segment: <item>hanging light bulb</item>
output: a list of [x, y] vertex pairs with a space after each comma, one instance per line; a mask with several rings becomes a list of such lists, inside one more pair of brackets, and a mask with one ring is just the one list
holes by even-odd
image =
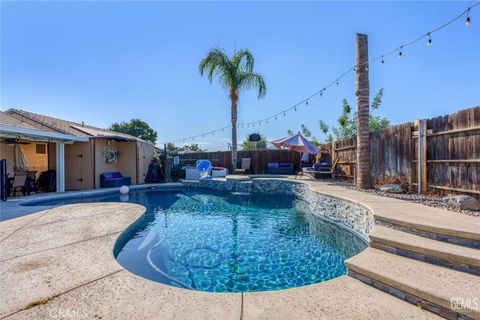
[[286, 116], [286, 112], [284, 112], [283, 115]]
[[268, 118], [266, 121], [267, 125], [269, 122]]
[[365, 67], [365, 71], [368, 71], [369, 69], [367, 64]]
[[357, 68], [353, 67], [353, 71], [356, 71], [356, 69]]
[[275, 120], [277, 120], [277, 116], [275, 116]]
[[323, 91], [324, 90], [320, 91], [320, 96], [323, 96]]
[[432, 45], [432, 41], [430, 33], [428, 33], [428, 36], [429, 38], [426, 44], [428, 46], [426, 47], [431, 47]]
[[309, 102], [308, 100], [304, 103], [308, 106]]
[[469, 16], [469, 12], [470, 10], [469, 8], [467, 12], [467, 17], [465, 23], [465, 24], [467, 27], [471, 25], [471, 20]]
[[339, 85], [339, 81], [337, 79], [336, 83], [337, 87]]
[[295, 113], [297, 110], [296, 106], [294, 109]]
[[381, 63], [384, 64], [385, 63], [383, 54], [381, 58]]
[[401, 46], [399, 50], [398, 57], [401, 58], [402, 58], [403, 55], [402, 50], [403, 46]]

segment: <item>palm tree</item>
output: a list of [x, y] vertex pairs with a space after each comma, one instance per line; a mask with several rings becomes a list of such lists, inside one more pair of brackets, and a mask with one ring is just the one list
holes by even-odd
[[368, 62], [368, 39], [366, 35], [360, 34], [356, 34], [355, 41], [355, 46], [356, 58], [355, 63], [357, 67], [356, 70], [356, 93], [357, 115], [357, 155], [356, 159], [357, 171], [356, 184], [359, 189], [367, 189], [371, 188], [370, 161], [370, 142], [369, 119], [369, 85]]
[[263, 98], [266, 93], [266, 86], [263, 77], [253, 71], [254, 65], [254, 58], [250, 51], [246, 49], [234, 52], [233, 56], [229, 57], [223, 50], [214, 47], [201, 62], [199, 66], [200, 73], [203, 77], [204, 72], [207, 72], [208, 80], [212, 82], [214, 75], [217, 77], [221, 85], [229, 91], [229, 96], [231, 104], [232, 143], [232, 170], [236, 169], [237, 163], [237, 109], [240, 91], [254, 88], [258, 88], [258, 99]]

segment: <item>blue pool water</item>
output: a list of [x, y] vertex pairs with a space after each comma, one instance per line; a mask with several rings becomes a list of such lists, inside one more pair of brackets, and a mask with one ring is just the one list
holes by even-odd
[[[274, 290], [313, 284], [343, 275], [346, 271], [344, 260], [367, 248], [365, 242], [348, 230], [313, 215], [304, 201], [288, 196], [226, 194], [210, 192], [202, 193], [183, 191], [141, 191], [131, 193], [129, 202], [138, 203], [148, 208], [145, 219], [120, 241], [115, 249], [115, 255], [120, 264], [132, 272], [152, 280], [183, 288], [214, 292], [240, 292]], [[99, 201], [119, 201], [118, 195], [95, 199]]]

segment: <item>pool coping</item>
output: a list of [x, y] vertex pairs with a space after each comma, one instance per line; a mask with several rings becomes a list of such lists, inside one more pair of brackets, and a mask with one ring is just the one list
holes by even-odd
[[[125, 318], [156, 318], [161, 315], [165, 319], [233, 319], [286, 318], [294, 312], [298, 319], [321, 318], [371, 318], [381, 316], [396, 318], [429, 319], [435, 316], [346, 276], [307, 286], [276, 291], [245, 293], [211, 293], [174, 288], [133, 275], [118, 264], [113, 255], [115, 242], [144, 215], [145, 208], [139, 205], [120, 203], [94, 203], [62, 206], [14, 219], [1, 222], [0, 257], [11, 254], [10, 258], [0, 262], [1, 292], [5, 292], [0, 317], [12, 319], [52, 317], [52, 310], [87, 310], [89, 317], [93, 314], [104, 319]], [[307, 184], [320, 193], [367, 206], [375, 216], [387, 205], [390, 210], [411, 210], [411, 206], [403, 200], [391, 200], [346, 189], [333, 184], [310, 181], [296, 181]], [[92, 275], [99, 267], [110, 267], [102, 274]], [[49, 261], [57, 255], [63, 258], [42, 266], [41, 261]], [[159, 189], [178, 188], [182, 185], [163, 185]], [[124, 301], [127, 305], [116, 310], [112, 306], [118, 306], [118, 301]], [[106, 229], [92, 233], [92, 228], [105, 225]], [[81, 261], [76, 264], [77, 252], [83, 252]], [[337, 301], [349, 301], [348, 305], [339, 306]], [[52, 245], [37, 249], [37, 245], [46, 243]], [[95, 256], [105, 250], [109, 250], [110, 254]], [[459, 214], [451, 213], [450, 219], [456, 218]], [[73, 232], [80, 234], [77, 238], [71, 238]], [[107, 189], [106, 194], [116, 191]], [[8, 298], [17, 299], [15, 304]], [[150, 185], [137, 188], [148, 189]], [[423, 206], [416, 207], [421, 211]]]

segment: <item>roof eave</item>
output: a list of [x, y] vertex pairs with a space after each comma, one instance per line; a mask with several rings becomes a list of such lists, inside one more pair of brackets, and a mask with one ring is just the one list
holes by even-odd
[[21, 138], [40, 139], [54, 140], [60, 142], [87, 142], [89, 141], [88, 137], [81, 137], [67, 134], [51, 132], [47, 131], [32, 129], [18, 127], [5, 125], [0, 125], [0, 136], [4, 134], [6, 135], [8, 134], [18, 136], [19, 134]]

